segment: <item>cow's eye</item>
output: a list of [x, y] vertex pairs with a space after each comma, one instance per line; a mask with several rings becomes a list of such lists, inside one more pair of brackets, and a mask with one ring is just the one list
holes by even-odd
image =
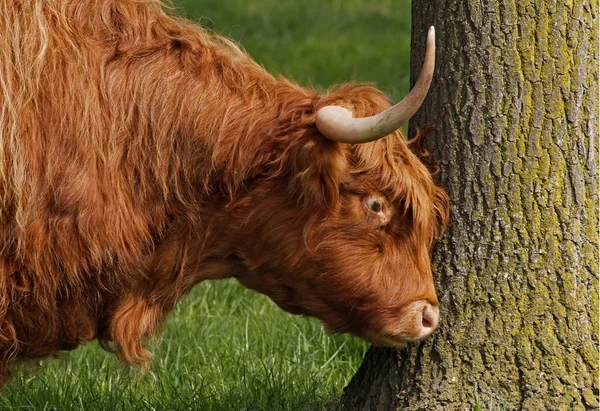
[[366, 198], [365, 203], [366, 207], [371, 211], [375, 213], [380, 213], [383, 211], [384, 205], [383, 200], [379, 197], [370, 197]]

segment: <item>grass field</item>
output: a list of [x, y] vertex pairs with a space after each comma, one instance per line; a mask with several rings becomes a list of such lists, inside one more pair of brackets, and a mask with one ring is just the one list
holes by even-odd
[[155, 350], [155, 359], [152, 369], [154, 376], [121, 366], [115, 356], [102, 351], [96, 344], [82, 347], [58, 360], [47, 360], [35, 365], [30, 364], [20, 371], [4, 391], [0, 400], [0, 410], [51, 410], [53, 405], [58, 410], [240, 410], [264, 409], [283, 410], [321, 409], [333, 407], [335, 399], [359, 363], [366, 348], [363, 342], [352, 337], [326, 334], [317, 321], [284, 314], [266, 298], [243, 288], [232, 281], [201, 283], [173, 312], [166, 327], [163, 340]]
[[[292, 316], [283, 312], [265, 297], [246, 290], [234, 281], [202, 283], [178, 306], [169, 319], [162, 341], [154, 348], [153, 376], [121, 365], [114, 355], [104, 352], [94, 343], [55, 359], [19, 367], [14, 378], [0, 395], [0, 410], [319, 410], [335, 408], [336, 400], [360, 363], [368, 345], [352, 336], [327, 334], [316, 320]], [[373, 82], [397, 101], [407, 90], [410, 31], [410, 2], [406, 0], [385, 0], [375, 3], [369, 0], [297, 1], [265, 0], [206, 0], [176, 4], [179, 12], [241, 43], [252, 56], [270, 71], [288, 76], [302, 84], [324, 89], [335, 83], [351, 80]]]

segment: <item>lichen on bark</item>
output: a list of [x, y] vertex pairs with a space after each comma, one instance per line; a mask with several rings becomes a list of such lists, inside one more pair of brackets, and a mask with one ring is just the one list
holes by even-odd
[[371, 349], [360, 371], [346, 391], [345, 402], [350, 409], [484, 409], [571, 410], [599, 409], [598, 357], [598, 91], [598, 24], [596, 3], [583, 1], [482, 1], [464, 0], [453, 2], [413, 0], [413, 73], [417, 72], [423, 57], [423, 36], [430, 24], [437, 26], [437, 67], [431, 92], [410, 128], [436, 124], [441, 129], [427, 145], [441, 170], [440, 181], [451, 197], [452, 212], [450, 229], [434, 249], [433, 260], [440, 298], [442, 323], [433, 337], [398, 353], [389, 382], [397, 392], [392, 401], [378, 396], [369, 375], [376, 375], [382, 352]]

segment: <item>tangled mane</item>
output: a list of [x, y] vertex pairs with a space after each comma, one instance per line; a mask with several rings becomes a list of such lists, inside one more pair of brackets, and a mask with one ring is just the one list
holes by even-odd
[[[403, 198], [415, 221], [420, 239], [429, 245], [438, 232], [430, 217], [447, 218], [447, 199], [399, 133], [373, 144], [352, 146], [326, 141], [315, 129], [315, 112], [321, 107], [332, 104], [346, 105], [359, 117], [374, 114], [390, 104], [380, 91], [365, 85], [343, 85], [323, 95], [267, 73], [235, 44], [187, 21], [167, 14], [160, 1], [98, 0], [80, 1], [36, 0], [0, 3], [0, 33], [11, 33], [0, 37], [0, 285], [0, 377], [8, 377], [7, 363], [16, 356], [41, 357], [98, 338], [106, 345], [111, 340], [125, 360], [146, 366], [150, 358], [141, 341], [156, 334], [174, 302], [200, 280], [182, 280], [190, 254], [198, 261], [208, 257], [218, 241], [212, 237], [211, 221], [201, 221], [209, 208], [234, 208], [244, 203], [250, 189], [270, 180], [289, 179], [289, 194], [306, 207], [320, 206], [325, 213], [336, 204], [345, 171], [374, 176], [382, 185], [377, 188], [392, 198]], [[132, 294], [142, 279], [148, 279], [162, 294], [143, 295], [144, 287]], [[187, 244], [192, 235], [202, 237], [193, 251]], [[184, 221], [190, 228], [179, 230]], [[159, 271], [170, 274], [159, 279]]]

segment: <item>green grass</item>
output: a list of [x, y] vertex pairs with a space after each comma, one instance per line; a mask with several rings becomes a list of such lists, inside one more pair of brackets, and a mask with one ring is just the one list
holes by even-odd
[[[116, 357], [91, 344], [55, 359], [19, 366], [13, 379], [0, 395], [0, 410], [316, 410], [333, 409], [344, 387], [357, 369], [367, 347], [366, 343], [348, 335], [332, 335], [325, 332], [318, 321], [286, 314], [265, 297], [247, 290], [234, 281], [201, 283], [186, 299], [180, 302], [167, 323], [162, 341], [154, 348], [155, 358], [151, 376], [121, 365]], [[364, 81], [373, 83], [397, 101], [408, 89], [410, 32], [410, 2], [406, 0], [383, 0], [374, 5], [371, 0], [295, 1], [267, 0], [205, 0], [201, 2], [175, 3], [181, 13], [241, 43], [252, 56], [271, 72], [285, 75], [304, 85], [312, 85], [321, 90], [342, 81]]]
[[265, 297], [244, 288], [232, 280], [202, 283], [184, 300], [180, 303], [170, 317], [161, 343], [156, 346], [152, 375], [121, 365], [114, 355], [104, 352], [95, 344], [82, 347], [57, 359], [22, 366], [0, 396], [0, 410], [44, 409], [71, 410], [188, 410], [247, 410], [254, 409], [293, 410], [334, 408], [336, 398], [357, 367], [366, 349], [365, 343], [353, 337], [327, 334], [316, 320], [285, 314]]
[[[336, 83], [347, 81], [357, 81], [373, 83], [397, 101], [408, 91], [409, 77], [410, 36], [410, 0], [332, 0], [328, 1], [318, 0], [291, 1], [273, 0], [250, 1], [244, 0], [204, 0], [185, 2], [185, 14], [190, 18], [242, 44], [252, 57], [272, 73], [280, 73], [304, 85], [310, 85], [323, 90]], [[183, 15], [182, 2], [177, 2], [178, 8]]]

